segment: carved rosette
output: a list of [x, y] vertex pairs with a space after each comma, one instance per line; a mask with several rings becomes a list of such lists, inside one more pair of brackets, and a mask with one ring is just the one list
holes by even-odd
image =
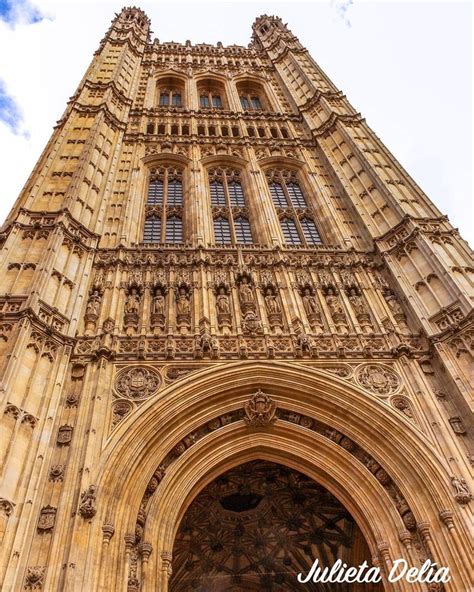
[[370, 392], [380, 396], [389, 396], [395, 393], [399, 390], [401, 383], [401, 377], [393, 370], [386, 366], [378, 364], [363, 364], [356, 370], [355, 377], [358, 384]]
[[244, 420], [247, 425], [253, 427], [264, 427], [270, 425], [276, 421], [276, 411], [277, 407], [275, 401], [270, 396], [259, 389], [258, 391], [251, 396], [244, 406], [245, 415]]
[[136, 367], [127, 368], [119, 372], [115, 382], [115, 390], [118, 395], [127, 399], [138, 400], [148, 398], [156, 393], [161, 384], [161, 378], [157, 372], [149, 368], [136, 366]]

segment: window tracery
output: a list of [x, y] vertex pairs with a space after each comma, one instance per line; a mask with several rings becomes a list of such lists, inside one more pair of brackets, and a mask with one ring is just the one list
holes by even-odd
[[221, 168], [209, 169], [209, 182], [214, 231], [214, 239], [217, 244], [252, 244], [253, 238], [243, 189], [239, 171], [234, 169]]
[[285, 244], [311, 246], [322, 244], [321, 237], [314, 219], [314, 213], [309, 205], [297, 179], [296, 172], [277, 169], [271, 169], [266, 174], [272, 200], [279, 217], [281, 229]]
[[158, 104], [159, 107], [172, 107], [179, 108], [184, 106], [183, 96], [184, 98], [184, 84], [180, 79], [172, 77], [159, 80], [157, 84]]
[[147, 196], [143, 240], [147, 243], [158, 243], [163, 242], [174, 244], [183, 242], [183, 175], [181, 169], [170, 166], [151, 169], [149, 180]]
[[260, 84], [248, 81], [245, 81], [237, 83], [237, 88], [240, 100], [241, 106], [244, 111], [260, 111], [264, 110], [268, 111], [271, 110], [269, 102], [264, 89]]
[[199, 99], [199, 107], [202, 109], [222, 109], [227, 108], [227, 102], [224, 87], [220, 82], [213, 80], [203, 80], [198, 82], [197, 87]]

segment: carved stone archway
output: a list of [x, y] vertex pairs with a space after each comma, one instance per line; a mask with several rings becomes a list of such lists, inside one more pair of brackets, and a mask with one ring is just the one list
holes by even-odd
[[[333, 565], [338, 558], [349, 565], [359, 566], [365, 559], [371, 565], [370, 552], [361, 532], [353, 518], [343, 505], [326, 489], [299, 472], [269, 461], [251, 461], [229, 470], [207, 485], [192, 502], [181, 521], [174, 543], [170, 592], [212, 592], [235, 590], [271, 590], [275, 592], [301, 591], [302, 585], [295, 579], [298, 573], [309, 574], [313, 562], [317, 559], [321, 565]], [[309, 583], [303, 587], [309, 592], [347, 592], [348, 584]], [[356, 584], [351, 587], [352, 592], [374, 592], [382, 590], [382, 584]]]
[[[93, 480], [97, 485], [97, 513], [91, 524], [80, 526], [74, 535], [79, 539], [85, 529], [93, 529], [87, 555], [74, 554], [78, 566], [84, 565], [82, 584], [94, 589], [95, 581], [103, 582], [101, 589], [133, 590], [134, 577], [142, 592], [167, 591], [174, 541], [181, 521], [192, 501], [206, 485], [233, 467], [256, 460], [275, 462], [305, 474], [336, 496], [359, 525], [374, 561], [388, 567], [395, 558], [405, 558], [410, 564], [419, 565], [421, 554], [431, 556], [441, 565], [450, 565], [460, 581], [470, 581], [457, 559], [455, 549], [465, 545], [464, 521], [452, 502], [448, 471], [417, 428], [363, 387], [347, 383], [330, 373], [281, 362], [242, 363], [226, 364], [186, 376], [163, 391], [159, 399], [146, 401], [136, 415], [125, 419], [111, 438], [103, 454], [103, 463]], [[246, 403], [259, 389], [269, 394], [276, 405], [275, 421], [252, 426], [245, 419]], [[406, 511], [400, 510], [398, 491], [407, 505], [414, 521], [405, 522]], [[410, 592], [426, 591], [422, 584], [410, 584]], [[404, 584], [392, 584], [391, 590], [405, 590]], [[101, 554], [97, 555], [97, 542], [104, 540]], [[440, 538], [449, 539], [449, 545], [438, 545]]]

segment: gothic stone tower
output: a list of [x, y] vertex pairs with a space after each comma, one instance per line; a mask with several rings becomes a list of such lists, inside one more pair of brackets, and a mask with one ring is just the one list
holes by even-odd
[[125, 8], [116, 16], [2, 229], [0, 322], [2, 476], [0, 514], [2, 546], [0, 578], [2, 590], [82, 591], [299, 590], [294, 574], [308, 570], [315, 557], [328, 566], [338, 557], [355, 566], [366, 560], [386, 573], [398, 557], [418, 567], [428, 558], [450, 568], [452, 580], [445, 585], [407, 582], [353, 586], [351, 590], [465, 591], [473, 588], [468, 566], [470, 385], [472, 262], [468, 246], [404, 170], [279, 18], [263, 15], [255, 21], [250, 47], [151, 41], [148, 17], [138, 8]]

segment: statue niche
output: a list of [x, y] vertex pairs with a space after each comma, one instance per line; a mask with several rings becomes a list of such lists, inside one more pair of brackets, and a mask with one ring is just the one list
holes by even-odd
[[166, 321], [165, 310], [166, 312], [166, 290], [163, 286], [159, 285], [154, 288], [153, 293], [151, 304], [151, 308], [150, 321], [151, 327], [155, 330], [164, 330]]
[[352, 286], [348, 291], [348, 299], [351, 304], [360, 327], [364, 334], [368, 334], [373, 332], [373, 327], [370, 314], [368, 308], [359, 292], [359, 291], [356, 287]]
[[124, 308], [124, 326], [125, 330], [128, 335], [138, 330], [139, 320], [139, 316], [141, 301], [141, 294], [139, 289], [136, 285], [131, 285], [128, 290]]
[[91, 335], [95, 331], [100, 312], [100, 308], [102, 300], [102, 295], [99, 289], [93, 288], [90, 292], [89, 298], [87, 302], [86, 309], [84, 317], [85, 325], [85, 335]]
[[336, 294], [334, 287], [331, 285], [325, 289], [325, 299], [335, 326], [337, 331], [338, 332], [345, 335], [349, 333], [349, 330], [347, 318], [339, 298]]
[[268, 321], [271, 329], [276, 332], [281, 332], [283, 325], [281, 307], [276, 294], [276, 290], [271, 286], [267, 286], [264, 290], [264, 298], [265, 306], [267, 314]]
[[227, 332], [232, 328], [232, 323], [230, 297], [228, 293], [227, 289], [225, 285], [221, 285], [217, 288], [216, 299], [216, 310], [217, 320], [219, 328]]
[[317, 334], [322, 334], [324, 331], [324, 325], [322, 319], [321, 312], [316, 298], [312, 290], [309, 286], [305, 286], [302, 291], [301, 295], [304, 309], [309, 323], [313, 332]]
[[182, 331], [180, 332], [185, 332], [190, 329], [191, 325], [191, 305], [190, 301], [191, 297], [189, 292], [189, 288], [183, 284], [177, 289], [176, 300], [176, 317], [177, 327]]

